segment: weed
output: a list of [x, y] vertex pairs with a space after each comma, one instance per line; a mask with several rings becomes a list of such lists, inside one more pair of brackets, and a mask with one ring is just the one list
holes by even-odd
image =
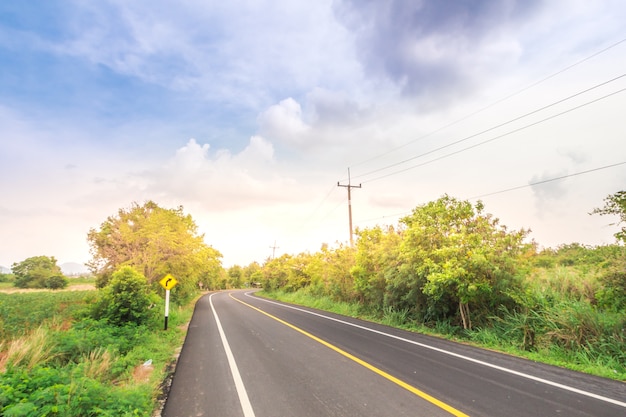
[[0, 372], [10, 366], [17, 367], [21, 366], [27, 369], [31, 369], [38, 364], [49, 362], [54, 356], [52, 340], [49, 337], [49, 330], [43, 327], [39, 327], [31, 334], [18, 338], [7, 343], [7, 348], [4, 356], [3, 363], [0, 363]]

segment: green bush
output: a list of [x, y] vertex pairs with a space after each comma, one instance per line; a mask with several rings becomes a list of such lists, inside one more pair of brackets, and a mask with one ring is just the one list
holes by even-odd
[[112, 274], [111, 280], [107, 286], [101, 290], [101, 296], [94, 308], [94, 317], [97, 319], [105, 319], [112, 324], [120, 326], [130, 323], [139, 325], [147, 323], [154, 318], [156, 312], [152, 307], [155, 300], [152, 295], [149, 285], [145, 277], [131, 267], [124, 266]]
[[63, 276], [61, 275], [55, 275], [49, 277], [44, 280], [44, 284], [45, 288], [52, 289], [59, 289], [66, 288], [69, 284], [69, 280]]
[[601, 277], [600, 281], [604, 286], [596, 293], [596, 297], [600, 306], [613, 311], [622, 311], [626, 310], [626, 271], [619, 270], [615, 270], [607, 273]]
[[65, 364], [71, 362], [79, 362], [82, 357], [89, 354], [95, 350], [104, 348], [115, 354], [124, 355], [130, 351], [144, 339], [150, 331], [144, 326], [138, 326], [131, 323], [121, 326], [111, 326], [104, 321], [100, 321], [89, 319], [84, 319], [76, 323], [66, 331], [60, 331], [55, 334], [55, 355], [58, 364]]
[[10, 368], [5, 373], [0, 375], [0, 415], [4, 416], [25, 417], [56, 416], [78, 417], [103, 416], [131, 416], [148, 415], [151, 411], [152, 407], [150, 390], [145, 387], [135, 387], [131, 389], [122, 387], [112, 387], [82, 374], [78, 366], [59, 368], [40, 366], [29, 371], [21, 368]]

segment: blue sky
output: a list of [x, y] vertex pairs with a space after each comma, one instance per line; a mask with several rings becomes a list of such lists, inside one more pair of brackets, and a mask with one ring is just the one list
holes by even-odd
[[[626, 126], [623, 122], [626, 81], [626, 6], [620, 1], [361, 1], [352, 0], [223, 2], [195, 0], [177, 2], [112, 0], [95, 2], [47, 1], [0, 3], [0, 261], [4, 267], [36, 255], [54, 256], [61, 262], [89, 260], [86, 233], [125, 206], [152, 199], [165, 208], [183, 205], [196, 221], [207, 242], [223, 253], [225, 266], [265, 260], [276, 241], [276, 254], [318, 250], [322, 245], [348, 242], [346, 191], [336, 181], [346, 182], [348, 166], [354, 183], [364, 185], [352, 193], [355, 228], [395, 223], [415, 207], [447, 194], [463, 200], [482, 196], [486, 209], [511, 229], [532, 228], [531, 238], [544, 247], [575, 242], [592, 245], [613, 243], [614, 219], [588, 215], [608, 195], [624, 189], [626, 165], [607, 166], [626, 162]], [[559, 176], [565, 179], [531, 186]]]

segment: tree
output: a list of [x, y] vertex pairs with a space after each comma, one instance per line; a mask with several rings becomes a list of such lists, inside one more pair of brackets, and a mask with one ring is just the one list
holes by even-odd
[[240, 288], [242, 287], [244, 272], [242, 267], [238, 265], [234, 265], [229, 268], [227, 272], [230, 281], [230, 285], [234, 288]]
[[350, 270], [354, 280], [355, 289], [364, 303], [377, 309], [381, 309], [385, 304], [385, 296], [387, 288], [388, 279], [396, 274], [399, 266], [399, 259], [398, 255], [402, 234], [391, 227], [384, 228], [377, 226], [371, 229], [357, 230], [358, 239], [355, 266]]
[[15, 286], [21, 288], [47, 288], [54, 289], [65, 288], [69, 282], [63, 275], [60, 268], [57, 264], [57, 260], [53, 257], [43, 256], [38, 256], [29, 258], [19, 263], [13, 263], [12, 270], [15, 277]]
[[147, 323], [151, 318], [155, 316], [155, 311], [150, 308], [153, 302], [149, 285], [145, 277], [130, 266], [123, 266], [112, 274], [109, 284], [102, 290], [99, 301], [95, 304], [95, 316], [99, 319], [105, 319], [115, 325], [122, 325], [130, 323], [139, 325]]
[[262, 275], [261, 284], [263, 288], [271, 291], [274, 290], [285, 289], [288, 283], [289, 276], [292, 272], [290, 266], [291, 255], [285, 254], [281, 256], [270, 260], [264, 264], [262, 270], [261, 269]]
[[140, 206], [136, 202], [128, 209], [120, 209], [117, 215], [108, 217], [98, 230], [90, 229], [88, 236], [92, 258], [88, 265], [94, 274], [99, 278], [97, 286], [102, 287], [106, 285], [113, 272], [123, 266], [131, 266], [147, 278], [149, 284], [153, 284], [170, 272], [180, 283], [172, 290], [173, 294], [190, 294], [198, 288], [198, 282], [209, 283], [221, 269], [221, 253], [204, 243], [204, 235], [198, 234], [196, 224], [190, 215], [185, 215], [181, 206], [175, 209], [163, 209], [151, 200]]
[[466, 201], [460, 201], [445, 195], [438, 200], [418, 207], [411, 214], [400, 221], [407, 226], [401, 246], [403, 278], [411, 280], [405, 286], [413, 291], [421, 287], [423, 294], [427, 296], [429, 313], [434, 318], [443, 319], [451, 317], [456, 309], [464, 328], [472, 329], [470, 306], [488, 313], [506, 298], [506, 293], [514, 284], [517, 261], [525, 247], [523, 240], [529, 231], [524, 230], [509, 232], [506, 227], [499, 225], [499, 220], [483, 212], [484, 206], [480, 201], [474, 205]]
[[[619, 225], [626, 222], [626, 191], [619, 191], [614, 194], [607, 196], [604, 200], [605, 204], [603, 208], [596, 208], [589, 214], [611, 215], [615, 215], [619, 216], [619, 221], [616, 223], [611, 223], [611, 225]], [[622, 229], [613, 235], [622, 243], [626, 243], [626, 226], [621, 228]]]
[[253, 287], [260, 282], [259, 277], [261, 277], [261, 267], [256, 261], [251, 263], [247, 266], [243, 268], [243, 282], [245, 286]]

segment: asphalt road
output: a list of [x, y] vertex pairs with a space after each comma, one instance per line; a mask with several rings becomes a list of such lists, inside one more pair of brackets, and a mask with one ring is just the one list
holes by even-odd
[[319, 311], [261, 299], [244, 290], [209, 294], [198, 301], [178, 363], [169, 395], [162, 413], [163, 417], [190, 417], [195, 416], [236, 417], [407, 416], [459, 416], [520, 417], [524, 416], [611, 417], [626, 417], [626, 384], [570, 371], [459, 344]]

